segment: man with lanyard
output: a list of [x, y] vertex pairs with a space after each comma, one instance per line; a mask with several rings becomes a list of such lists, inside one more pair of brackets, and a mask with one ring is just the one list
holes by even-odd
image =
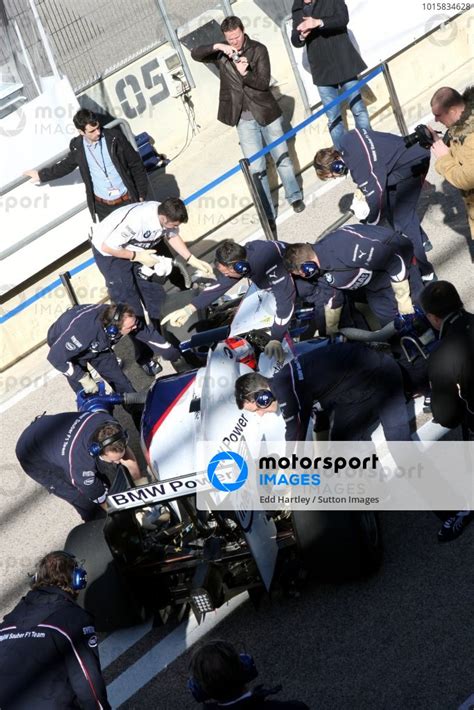
[[87, 109], [80, 109], [73, 118], [73, 122], [80, 135], [70, 142], [70, 149], [67, 156], [54, 165], [37, 170], [29, 170], [24, 173], [33, 180], [43, 183], [63, 177], [78, 167], [86, 188], [87, 204], [93, 220], [102, 220], [117, 208], [129, 203], [146, 200], [148, 186], [147, 174], [139, 154], [130, 144], [120, 129], [102, 129], [96, 115]]

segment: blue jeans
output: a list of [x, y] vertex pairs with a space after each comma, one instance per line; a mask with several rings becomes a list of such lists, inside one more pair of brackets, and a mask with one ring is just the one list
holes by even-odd
[[[283, 135], [282, 120], [279, 118], [267, 126], [260, 125], [255, 119], [238, 121], [237, 128], [241, 147], [244, 157], [248, 158]], [[290, 204], [302, 199], [302, 194], [297, 182], [286, 142], [283, 142], [270, 151], [273, 158], [285, 192], [285, 197]], [[273, 220], [275, 216], [266, 167], [266, 158], [265, 154], [250, 164], [250, 168], [256, 179], [256, 183], [268, 218]]]
[[[340, 141], [346, 131], [342, 118], [341, 111], [341, 105], [337, 104], [330, 109], [327, 113], [330, 134], [334, 145], [337, 150], [341, 149]], [[354, 117], [356, 127], [361, 128], [370, 129], [370, 123], [368, 113], [359, 90], [357, 90], [353, 95], [348, 97], [349, 107]], [[330, 102], [338, 97], [343, 92], [350, 89], [357, 83], [357, 79], [356, 79], [337, 85], [317, 86], [323, 106], [327, 106]]]

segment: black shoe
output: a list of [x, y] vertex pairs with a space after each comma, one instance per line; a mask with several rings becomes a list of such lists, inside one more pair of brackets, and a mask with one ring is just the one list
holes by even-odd
[[147, 362], [141, 365], [142, 368], [147, 375], [151, 377], [157, 376], [163, 369], [161, 364], [155, 360], [152, 359]]
[[433, 248], [433, 246], [430, 240], [428, 238], [423, 244], [424, 251], [427, 252], [431, 251]]
[[445, 520], [438, 532], [438, 542], [449, 542], [459, 537], [464, 531], [467, 526], [474, 518], [474, 511], [461, 511], [456, 513]]
[[305, 210], [305, 204], [303, 200], [299, 199], [292, 203], [291, 204], [292, 207], [295, 213], [300, 213]]

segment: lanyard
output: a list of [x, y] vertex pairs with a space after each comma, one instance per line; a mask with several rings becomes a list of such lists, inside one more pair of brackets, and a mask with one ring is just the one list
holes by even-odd
[[113, 188], [113, 185], [109, 177], [105, 163], [105, 160], [103, 154], [102, 135], [99, 140], [99, 144], [101, 153], [102, 165], [98, 161], [94, 153], [95, 149], [91, 143], [87, 143], [88, 150], [91, 157], [97, 165], [101, 171], [102, 171], [109, 182], [110, 187]]

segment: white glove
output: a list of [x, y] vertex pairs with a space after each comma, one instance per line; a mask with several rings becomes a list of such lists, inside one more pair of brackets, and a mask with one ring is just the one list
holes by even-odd
[[91, 374], [85, 373], [79, 380], [80, 385], [81, 383], [82, 388], [86, 394], [92, 394], [98, 392], [98, 385], [90, 375]]
[[158, 256], [157, 258], [158, 260], [153, 269], [156, 275], [162, 277], [169, 276], [172, 270], [173, 266], [173, 259], [168, 257]]
[[152, 267], [159, 262], [160, 257], [157, 256], [155, 250], [143, 250], [134, 252], [134, 256], [132, 257], [131, 261], [140, 263], [148, 267]]
[[212, 266], [208, 263], [195, 257], [194, 255], [191, 255], [187, 261], [188, 265], [197, 270], [201, 272], [205, 277], [210, 278], [215, 280], [214, 272]]
[[281, 342], [277, 340], [270, 340], [264, 348], [264, 352], [267, 357], [271, 358], [275, 357], [278, 363], [280, 364], [284, 362], [285, 356], [283, 348]]
[[334, 309], [327, 305], [325, 305], [324, 308], [326, 331], [326, 335], [334, 335], [338, 331], [340, 318], [342, 310], [342, 307], [336, 308]]
[[409, 282], [406, 278], [405, 280], [398, 282], [391, 281], [392, 288], [397, 302], [398, 310], [401, 315], [405, 315], [414, 313], [414, 307], [411, 299]]
[[191, 304], [189, 304], [183, 308], [177, 310], [172, 312], [166, 316], [161, 321], [161, 326], [169, 322], [172, 327], [180, 327], [184, 325], [191, 316], [197, 309]]
[[365, 199], [358, 190], [354, 195], [350, 208], [354, 215], [359, 221], [363, 220], [367, 218], [370, 212], [370, 208]]

